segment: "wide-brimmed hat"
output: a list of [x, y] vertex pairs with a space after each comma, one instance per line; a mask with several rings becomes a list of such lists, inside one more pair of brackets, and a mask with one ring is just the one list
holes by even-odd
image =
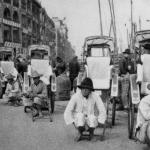
[[150, 44], [148, 43], [141, 46], [145, 47], [143, 48], [150, 50]]
[[124, 49], [126, 50], [122, 53], [126, 54], [130, 54], [130, 49]]
[[13, 76], [10, 72], [5, 78], [8, 80], [14, 79], [16, 77], [14, 76]]
[[83, 89], [91, 89], [89, 90], [94, 91], [93, 83], [91, 79], [89, 78], [85, 78], [78, 87], [78, 88]]
[[31, 76], [33, 78], [41, 77], [43, 75], [40, 74], [36, 71], [32, 71]]

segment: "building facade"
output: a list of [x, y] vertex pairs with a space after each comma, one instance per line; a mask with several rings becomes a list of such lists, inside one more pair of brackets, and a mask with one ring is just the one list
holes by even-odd
[[46, 12], [42, 7], [38, 0], [0, 0], [0, 50], [11, 50], [15, 53], [17, 54], [21, 53], [27, 55], [28, 53], [27, 49], [29, 45], [34, 44], [40, 44], [38, 43], [50, 45], [52, 47], [54, 47], [52, 43], [54, 43], [55, 37], [55, 31], [54, 33], [55, 27], [53, 21], [49, 18]]
[[55, 45], [56, 56], [58, 56], [64, 60], [66, 62], [67, 62], [75, 55], [75, 51], [73, 49], [71, 44], [68, 39], [68, 29], [66, 24], [65, 23], [65, 17], [63, 20], [58, 18], [59, 17], [54, 17], [52, 18], [55, 24], [55, 41], [56, 47]]

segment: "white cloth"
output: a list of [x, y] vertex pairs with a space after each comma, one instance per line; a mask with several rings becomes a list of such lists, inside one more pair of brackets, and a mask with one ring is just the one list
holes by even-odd
[[77, 113], [75, 116], [75, 122], [74, 120], [76, 127], [85, 126], [86, 123], [89, 127], [94, 128], [98, 125], [98, 122], [96, 116], [93, 115], [85, 116], [85, 114], [81, 113]]
[[79, 91], [73, 95], [66, 108], [64, 114], [64, 118], [67, 125], [68, 125], [74, 122], [75, 121], [75, 117], [77, 113], [82, 113], [88, 116], [93, 115], [95, 115], [96, 107], [99, 113], [97, 117], [97, 121], [100, 123], [104, 124], [106, 119], [106, 110], [104, 105], [101, 99], [96, 93], [92, 92], [89, 96], [87, 100], [83, 97], [81, 91]]
[[142, 82], [143, 80], [143, 65], [139, 64], [137, 64], [137, 78], [136, 82]]
[[140, 102], [138, 109], [137, 120], [136, 129], [140, 128], [140, 129], [137, 133], [136, 137], [137, 137], [139, 141], [144, 142], [145, 142], [146, 130], [148, 122], [149, 120], [150, 122], [150, 95], [148, 95], [143, 98], [142, 99]]
[[35, 70], [40, 74], [45, 74], [46, 73], [49, 66], [49, 60], [42, 60], [36, 59], [32, 59], [31, 62], [31, 66], [33, 70]]
[[142, 56], [141, 54], [141, 59], [142, 65], [138, 64], [137, 67], [137, 81], [148, 82], [150, 82], [150, 75], [149, 77], [150, 73], [150, 66], [149, 68], [150, 64], [150, 60], [149, 62], [150, 58], [150, 54], [143, 54]]
[[40, 79], [47, 85], [50, 84], [49, 80], [50, 76], [54, 75], [53, 74], [52, 69], [53, 68], [49, 65], [46, 71]]
[[136, 127], [140, 127], [144, 122], [150, 120], [150, 95], [148, 95], [143, 98], [142, 99], [140, 102], [138, 109], [137, 119], [137, 123]]
[[4, 74], [8, 74], [13, 72], [14, 68], [14, 62], [10, 61], [1, 61], [1, 67], [3, 71]]
[[150, 94], [150, 91], [147, 87], [147, 86], [150, 82], [150, 66], [149, 68], [150, 64], [149, 62], [150, 58], [150, 55], [148, 54], [144, 54], [140, 56], [142, 57], [141, 58], [142, 66], [141, 64], [137, 64], [137, 80], [135, 81], [140, 82], [141, 82], [141, 93], [144, 94]]
[[94, 88], [97, 89], [109, 89], [110, 85], [111, 71], [112, 66], [110, 66], [110, 57], [88, 57], [87, 60], [87, 77], [90, 77], [92, 79]]
[[[38, 73], [44, 75], [40, 78], [46, 85], [50, 84], [49, 81], [50, 76], [53, 74], [52, 69], [53, 68], [49, 65], [47, 60], [41, 60], [39, 61], [38, 59], [38, 61], [34, 60], [32, 60], [32, 64], [30, 65], [28, 65], [28, 69], [27, 73], [30, 77], [31, 75], [32, 70], [36, 70]], [[41, 61], [42, 61], [43, 62], [39, 62]]]
[[146, 82], [150, 82], [150, 66], [149, 68], [150, 64], [150, 54], [145, 54], [141, 56], [141, 60], [143, 64], [143, 81]]

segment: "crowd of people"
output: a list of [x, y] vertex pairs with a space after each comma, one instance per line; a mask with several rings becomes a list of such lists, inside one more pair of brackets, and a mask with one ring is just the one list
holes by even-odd
[[[94, 129], [98, 126], [104, 126], [106, 119], [106, 110], [104, 104], [102, 100], [94, 91], [93, 83], [92, 79], [85, 77], [81, 84], [77, 86], [79, 90], [72, 96], [65, 110], [64, 114], [64, 118], [67, 125], [72, 124], [74, 125], [78, 132], [76, 139], [76, 141], [80, 141], [82, 138], [84, 130], [85, 131], [89, 132], [89, 140], [93, 139]], [[12, 73], [5, 76], [5, 81], [7, 81], [6, 89], [3, 89], [3, 99], [15, 106], [19, 106], [23, 101], [24, 106], [28, 106], [26, 108], [33, 106], [36, 111], [34, 117], [38, 116], [43, 117], [42, 110], [41, 110], [43, 106], [47, 104], [47, 88], [43, 81], [40, 80], [41, 75], [37, 71], [33, 71], [31, 75], [33, 81], [27, 93], [22, 93], [22, 89], [24, 74], [27, 70], [28, 61], [24, 57], [20, 56], [15, 60], [15, 67], [18, 73], [17, 75]], [[122, 90], [118, 93], [121, 93], [118, 106], [115, 110], [129, 110], [128, 102], [129, 98], [130, 82], [129, 78], [131, 74], [136, 74], [137, 70], [135, 63], [132, 59], [130, 54], [130, 49], [126, 49], [123, 53], [123, 59], [120, 60], [119, 64], [120, 88], [118, 89]], [[70, 85], [70, 91], [74, 91], [74, 82], [78, 76], [80, 71], [80, 65], [76, 56], [71, 59], [68, 65], [58, 56], [55, 61], [51, 61], [52, 69], [56, 76], [57, 80], [67, 81]], [[140, 141], [150, 143], [150, 125], [149, 121], [150, 117], [150, 110], [149, 95], [142, 97], [138, 109], [136, 131], [136, 136]], [[144, 55], [149, 55], [149, 47], [144, 46]], [[142, 59], [139, 57], [136, 63], [141, 65], [143, 64]], [[99, 113], [96, 117], [95, 113], [95, 105]], [[139, 84], [142, 82], [137, 80], [137, 83]], [[3, 82], [2, 77], [0, 82]], [[3, 72], [1, 68], [1, 75]], [[150, 86], [148, 86], [149, 91], [150, 90]], [[20, 78], [18, 74], [22, 76]]]

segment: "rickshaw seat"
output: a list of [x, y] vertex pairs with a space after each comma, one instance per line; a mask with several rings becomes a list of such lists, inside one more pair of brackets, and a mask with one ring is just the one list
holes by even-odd
[[31, 66], [33, 70], [35, 70], [40, 74], [45, 74], [47, 70], [49, 65], [49, 61], [48, 60], [44, 60], [32, 59], [31, 62]]
[[1, 66], [4, 73], [4, 74], [8, 74], [13, 72], [14, 70], [14, 62], [6, 61], [1, 61]]
[[109, 89], [110, 87], [110, 69], [111, 71], [110, 62], [110, 58], [108, 57], [88, 57], [87, 60], [87, 76], [91, 78], [93, 82], [94, 88], [97, 89]]
[[149, 68], [150, 64], [150, 60], [149, 62], [150, 58], [150, 55], [148, 54], [144, 54], [142, 58], [141, 57], [143, 64], [143, 81], [146, 82], [150, 82], [150, 66]]

